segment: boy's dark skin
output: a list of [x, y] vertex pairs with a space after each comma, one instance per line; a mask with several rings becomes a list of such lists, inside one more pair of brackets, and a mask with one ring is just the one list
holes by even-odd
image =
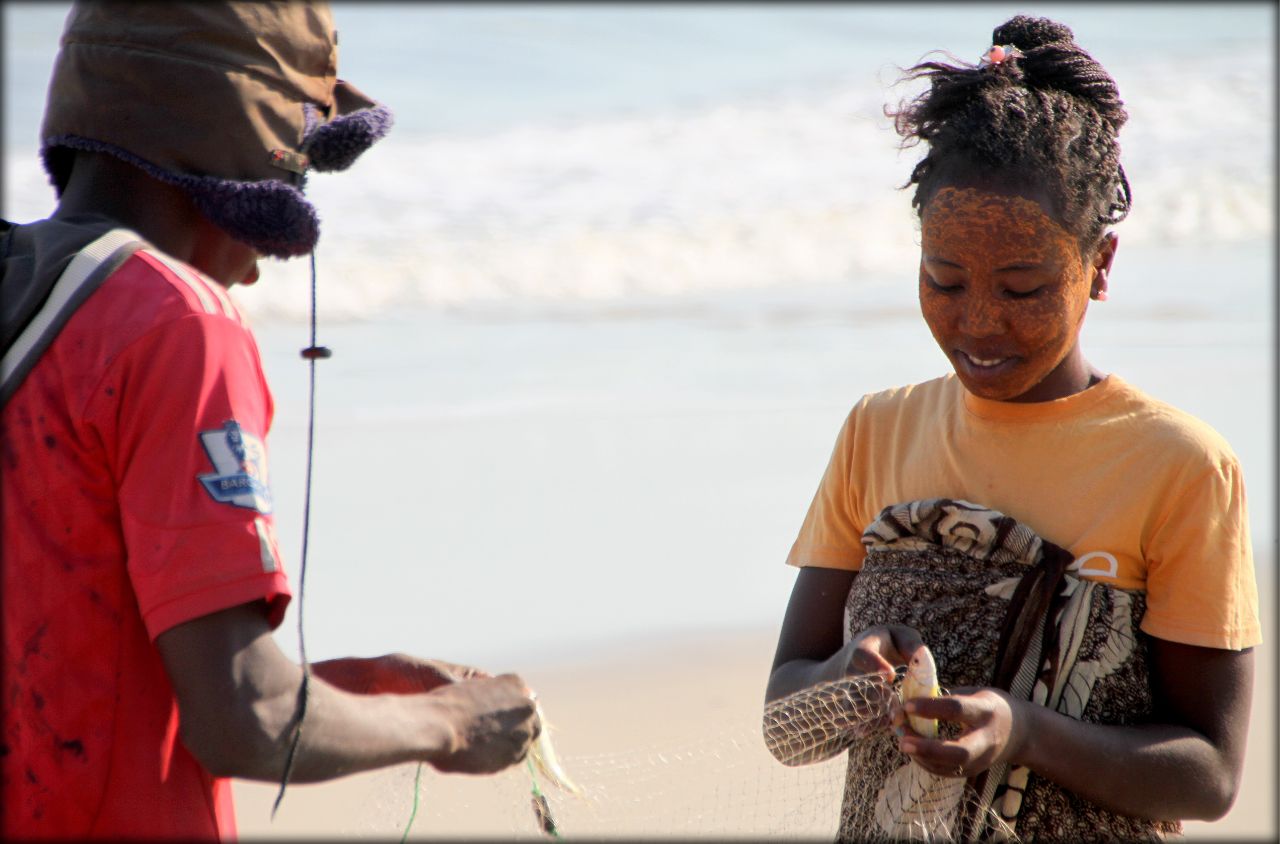
[[[403, 762], [421, 761], [447, 772], [492, 773], [523, 759], [540, 728], [530, 691], [517, 675], [490, 676], [475, 669], [398, 654], [372, 658], [343, 658], [312, 663], [305, 731], [290, 774], [294, 782], [314, 782]], [[255, 601], [200, 617], [166, 630], [155, 639], [178, 702], [183, 743], [214, 776], [280, 781], [290, 743], [302, 670], [280, 650], [271, 634], [265, 601]], [[256, 281], [258, 254], [207, 221], [185, 192], [109, 155], [77, 151], [71, 175], [53, 217], [100, 214], [133, 231], [165, 253], [187, 263], [225, 286]]]

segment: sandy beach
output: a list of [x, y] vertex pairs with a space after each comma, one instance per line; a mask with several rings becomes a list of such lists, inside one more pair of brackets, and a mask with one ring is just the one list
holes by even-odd
[[[787, 769], [768, 756], [759, 737], [759, 711], [776, 631], [718, 633], [616, 647], [608, 656], [572, 662], [527, 665], [519, 669], [543, 700], [564, 767], [586, 791], [582, 799], [561, 793], [542, 783], [563, 838], [829, 838], [834, 834], [843, 758], [807, 768]], [[275, 786], [238, 781], [235, 786], [241, 835], [243, 839], [317, 837], [400, 838], [412, 810], [415, 766], [403, 766], [320, 785], [291, 786], [274, 821], [269, 818]], [[441, 776], [425, 768], [410, 839], [490, 839], [535, 838], [542, 836], [530, 805], [530, 773], [521, 766], [491, 778]], [[1209, 841], [1275, 840], [1275, 700], [1273, 588], [1262, 580], [1267, 643], [1257, 650], [1257, 674], [1243, 787], [1233, 810], [1219, 823], [1186, 823], [1185, 839]]]
[[[341, 351], [324, 375], [307, 636], [313, 659], [399, 650], [518, 672], [539, 692], [565, 767], [587, 792], [583, 799], [547, 792], [564, 838], [833, 838], [843, 773], [842, 760], [802, 769], [786, 769], [769, 756], [759, 735], [763, 689], [792, 575], [781, 563], [853, 394], [881, 383], [909, 383], [940, 371], [926, 330], [902, 290], [888, 288], [710, 299], [590, 318], [570, 308], [542, 313], [461, 310], [326, 327], [326, 338]], [[1256, 306], [1266, 251], [1222, 248], [1216, 252], [1239, 296], [1192, 286], [1136, 286], [1086, 328], [1099, 364], [1211, 423], [1229, 439], [1247, 469], [1256, 548], [1269, 546], [1272, 449], [1265, 396], [1238, 385], [1265, 383], [1268, 328]], [[272, 822], [273, 785], [237, 784], [242, 837], [401, 837], [413, 808], [414, 765], [291, 790]], [[492, 778], [445, 777], [424, 770], [410, 838], [540, 838], [530, 802], [530, 773], [521, 767]], [[1186, 837], [1198, 840], [1274, 839], [1274, 559], [1259, 551], [1257, 563], [1264, 622], [1244, 786], [1231, 814], [1217, 823], [1187, 823]], [[283, 542], [298, 535], [304, 398], [296, 371], [299, 327], [262, 333], [264, 359], [280, 400], [272, 454]], [[1136, 278], [1182, 279], [1191, 251], [1130, 250]], [[288, 653], [297, 652], [291, 612], [277, 636]], [[897, 308], [869, 324], [857, 317], [874, 303]], [[454, 600], [424, 604], [441, 589]], [[895, 349], [889, 375], [882, 349]]]
[[[884, 113], [895, 68], [939, 47], [976, 60], [1008, 9], [984, 4], [525, 4], [339, 3], [343, 76], [394, 108], [397, 128], [345, 174], [312, 179], [306, 191], [325, 221], [315, 260], [320, 343], [335, 351], [318, 374], [314, 455], [307, 450], [310, 261], [263, 261], [261, 282], [232, 292], [253, 322], [277, 408], [269, 442], [276, 525], [287, 573], [300, 592], [304, 503], [314, 458], [306, 589], [306, 650], [313, 660], [400, 651], [519, 673], [539, 692], [564, 767], [586, 791], [581, 798], [543, 788], [564, 839], [833, 838], [844, 760], [790, 770], [767, 754], [759, 731], [763, 690], [793, 573], [782, 564], [850, 406], [863, 393], [937, 377], [950, 369], [918, 313], [918, 228], [904, 184], [916, 157], [900, 153]], [[1093, 304], [1081, 339], [1093, 364], [1208, 422], [1233, 446], [1245, 470], [1254, 547], [1275, 547], [1273, 9], [1257, 4], [1047, 4], [1115, 75], [1131, 117], [1121, 137], [1135, 211], [1122, 225], [1108, 303]], [[274, 783], [235, 783], [241, 839], [400, 839], [414, 810], [416, 765], [290, 788], [273, 820]], [[39, 159], [37, 129], [67, 2], [5, 4], [5, 219], [31, 221], [51, 211], [54, 197]], [[522, 765], [493, 777], [444, 776], [422, 769], [410, 839], [543, 838], [530, 804], [531, 772]], [[1189, 840], [1275, 840], [1275, 555], [1257, 558], [1263, 622], [1243, 789], [1226, 819], [1185, 825]], [[297, 599], [275, 637], [290, 657], [299, 653]]]

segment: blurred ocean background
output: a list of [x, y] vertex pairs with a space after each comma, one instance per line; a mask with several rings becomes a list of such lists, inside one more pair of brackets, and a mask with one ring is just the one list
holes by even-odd
[[[1090, 361], [1207, 420], [1230, 441], [1244, 463], [1262, 589], [1274, 588], [1274, 6], [1267, 4], [466, 4], [334, 3], [341, 40], [340, 75], [396, 111], [396, 128], [345, 174], [314, 174], [307, 189], [323, 218], [318, 266], [320, 338], [336, 355], [319, 366], [313, 516], [306, 587], [306, 635], [311, 658], [402, 650], [506, 669], [627, 641], [668, 639], [694, 630], [770, 629], [779, 623], [793, 576], [783, 563], [847, 410], [861, 394], [948, 371], [915, 307], [917, 228], [903, 184], [921, 151], [901, 151], [883, 108], [916, 90], [894, 85], [900, 70], [937, 48], [972, 62], [989, 46], [991, 29], [1017, 12], [1061, 19], [1116, 78], [1131, 119], [1120, 137], [1136, 203], [1120, 234], [1110, 302], [1092, 306], [1083, 341]], [[301, 545], [306, 419], [308, 262], [264, 262], [260, 283], [236, 294], [254, 320], [279, 410], [270, 442], [280, 537], [295, 577]], [[21, 222], [48, 214], [54, 203], [35, 151], [45, 89], [67, 3], [4, 3], [4, 217]], [[295, 647], [296, 601], [279, 639]]]

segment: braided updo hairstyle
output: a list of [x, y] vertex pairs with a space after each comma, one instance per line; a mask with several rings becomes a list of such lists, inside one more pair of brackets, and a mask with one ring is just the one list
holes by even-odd
[[961, 184], [1001, 186], [1013, 190], [1045, 191], [1055, 217], [1078, 237], [1084, 250], [1096, 246], [1107, 226], [1122, 221], [1129, 212], [1132, 197], [1119, 157], [1117, 135], [1128, 117], [1113, 79], [1076, 41], [1068, 26], [1046, 19], [1017, 15], [993, 31], [992, 44], [1017, 47], [1001, 62], [976, 64], [923, 62], [908, 69], [904, 80], [929, 79], [929, 89], [895, 111], [887, 110], [905, 148], [925, 141], [929, 152], [917, 163], [906, 186], [917, 185], [912, 204], [918, 214], [941, 186]]

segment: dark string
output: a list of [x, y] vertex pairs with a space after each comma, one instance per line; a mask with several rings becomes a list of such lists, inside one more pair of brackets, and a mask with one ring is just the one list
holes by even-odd
[[314, 250], [310, 257], [311, 286], [310, 291], [310, 345], [301, 351], [301, 356], [309, 362], [308, 422], [302, 542], [298, 581], [297, 624], [300, 659], [303, 675], [297, 699], [294, 721], [294, 733], [286, 759], [279, 790], [272, 807], [271, 815], [273, 819], [285, 793], [299, 745], [308, 701], [310, 669], [306, 655], [303, 622], [305, 583], [308, 545], [315, 418], [315, 362], [332, 356], [331, 349], [317, 345], [316, 290], [316, 266]]

